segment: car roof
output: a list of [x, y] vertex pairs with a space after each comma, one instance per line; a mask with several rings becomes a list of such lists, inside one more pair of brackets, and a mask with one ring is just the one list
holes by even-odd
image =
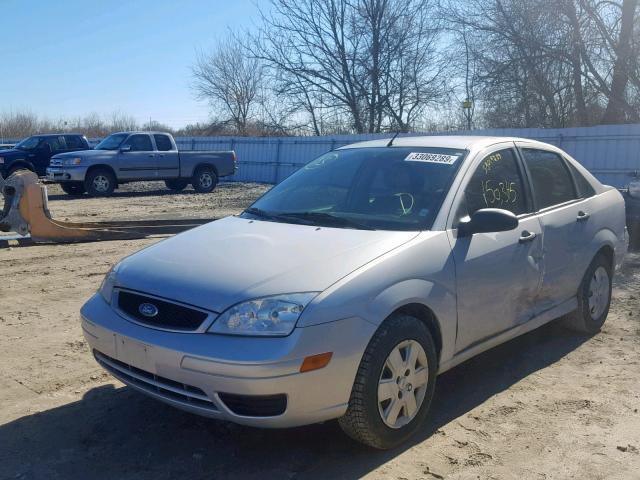
[[111, 134], [125, 134], [129, 135], [134, 134], [149, 134], [153, 135], [157, 134], [172, 135], [168, 132], [158, 131], [123, 131], [119, 132], [114, 132]]
[[70, 135], [83, 137], [85, 135], [83, 134], [66, 132], [68, 133], [58, 133], [40, 134], [32, 135], [32, 137], [43, 137], [41, 138], [48, 137], [64, 136], [68, 136]]
[[[497, 143], [508, 142], [522, 142], [533, 143], [547, 148], [551, 147], [555, 150], [556, 148], [551, 145], [529, 139], [514, 137], [482, 136], [464, 135], [425, 135], [423, 136], [405, 136], [395, 138], [392, 145], [394, 147], [431, 147], [442, 148], [463, 149], [467, 150], [483, 148]], [[386, 147], [392, 137], [380, 139], [354, 143], [340, 148]]]

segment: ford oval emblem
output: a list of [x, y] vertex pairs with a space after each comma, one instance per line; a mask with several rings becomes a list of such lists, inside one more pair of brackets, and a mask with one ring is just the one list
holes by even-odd
[[154, 305], [150, 303], [143, 303], [139, 305], [138, 311], [144, 316], [149, 318], [154, 317], [159, 313], [158, 308]]

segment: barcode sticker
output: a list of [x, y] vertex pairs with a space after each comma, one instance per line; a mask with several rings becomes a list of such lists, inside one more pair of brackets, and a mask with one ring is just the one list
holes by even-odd
[[442, 164], [451, 165], [457, 160], [457, 156], [450, 155], [429, 153], [419, 152], [411, 152], [405, 159], [405, 161], [423, 162], [430, 163], [435, 163]]

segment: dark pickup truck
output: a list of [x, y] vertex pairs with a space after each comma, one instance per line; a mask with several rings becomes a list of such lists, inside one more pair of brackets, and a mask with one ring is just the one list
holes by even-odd
[[17, 170], [23, 169], [27, 169], [36, 173], [40, 176], [44, 176], [49, 165], [52, 157], [57, 154], [90, 149], [88, 141], [83, 135], [77, 134], [47, 134], [45, 135], [37, 135], [26, 138], [12, 148], [0, 150], [0, 175], [6, 178]]
[[220, 177], [232, 175], [236, 172], [236, 156], [234, 151], [178, 151], [175, 141], [170, 134], [162, 132], [122, 132], [110, 135], [97, 145], [93, 150], [55, 155], [47, 172], [47, 179], [60, 183], [65, 192], [72, 195], [79, 195], [85, 192], [92, 196], [108, 196], [121, 184], [130, 182], [154, 180], [164, 180], [167, 187], [175, 191], [183, 190], [190, 183], [196, 192], [205, 193], [213, 191]]

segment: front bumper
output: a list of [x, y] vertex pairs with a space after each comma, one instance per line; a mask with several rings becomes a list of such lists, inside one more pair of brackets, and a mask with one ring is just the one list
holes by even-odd
[[[297, 328], [287, 337], [269, 338], [225, 336], [202, 333], [179, 333], [157, 330], [132, 323], [118, 315], [97, 293], [82, 307], [81, 314], [84, 335], [100, 364], [115, 376], [130, 386], [160, 400], [193, 413], [252, 426], [279, 428], [310, 424], [340, 417], [345, 413], [356, 373], [364, 350], [376, 327], [360, 318], [351, 318], [303, 328]], [[286, 395], [286, 408], [283, 414], [272, 416], [250, 416], [236, 413], [220, 398], [227, 394], [254, 397]], [[300, 374], [299, 369], [305, 356], [333, 352], [332, 359], [325, 368]]]
[[79, 166], [80, 167], [67, 167], [56, 166], [52, 167], [48, 167], [46, 170], [46, 179], [54, 182], [58, 182], [75, 181], [80, 182], [84, 181], [87, 168]]

